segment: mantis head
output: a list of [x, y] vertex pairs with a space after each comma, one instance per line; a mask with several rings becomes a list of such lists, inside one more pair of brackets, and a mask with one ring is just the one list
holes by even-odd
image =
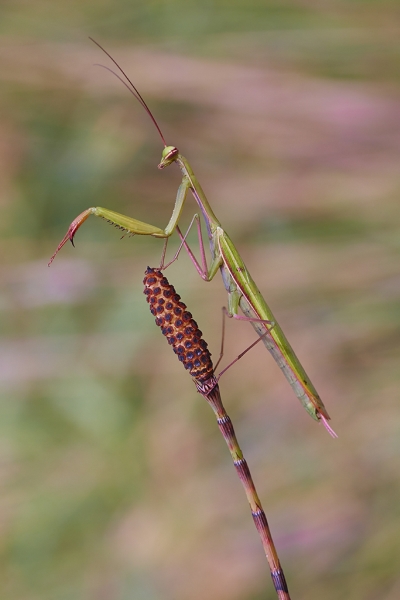
[[168, 166], [178, 158], [179, 152], [177, 148], [172, 146], [165, 146], [165, 148], [163, 149], [161, 161], [159, 165], [158, 166], [159, 169], [162, 169]]

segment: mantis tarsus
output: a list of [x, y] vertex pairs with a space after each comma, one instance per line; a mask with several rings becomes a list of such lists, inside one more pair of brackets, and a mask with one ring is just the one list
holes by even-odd
[[[111, 71], [132, 93], [149, 115], [155, 125], [164, 145], [159, 169], [163, 169], [176, 162], [182, 172], [182, 180], [178, 190], [173, 211], [169, 222], [164, 230], [152, 225], [101, 207], [92, 207], [81, 213], [71, 224], [67, 233], [59, 245], [49, 264], [68, 240], [73, 241], [77, 230], [90, 215], [101, 217], [129, 234], [148, 235], [158, 238], [164, 238], [166, 242], [176, 229], [181, 241], [180, 249], [184, 246], [202, 279], [209, 282], [220, 269], [224, 285], [228, 294], [228, 312], [230, 317], [249, 321], [259, 336], [262, 336], [265, 345], [284, 374], [295, 394], [312, 418], [323, 423], [326, 429], [333, 437], [337, 437], [328, 423], [329, 415], [316, 390], [251, 276], [232, 241], [215, 215], [205, 195], [186, 158], [181, 155], [176, 147], [167, 145], [159, 126], [143, 98], [131, 81], [111, 55], [92, 39], [114, 63], [124, 78]], [[200, 215], [195, 215], [189, 228], [196, 222], [200, 247], [201, 265], [196, 259], [178, 225], [189, 189], [194, 197], [206, 226], [211, 256], [211, 264], [208, 268], [201, 233]], [[271, 323], [275, 324], [271, 329], [266, 326]], [[237, 314], [240, 308], [244, 316]], [[163, 254], [163, 260], [166, 248], [165, 242]]]
[[192, 376], [198, 391], [206, 400], [211, 407], [216, 417], [219, 428], [230, 451], [235, 468], [242, 483], [249, 503], [254, 523], [260, 536], [270, 569], [272, 580], [279, 600], [291, 600], [284, 575], [269, 527], [267, 519], [259, 498], [248, 466], [236, 437], [232, 422], [225, 409], [222, 402], [218, 383], [219, 377], [215, 376], [210, 353], [199, 329], [191, 314], [179, 296], [160, 270], [147, 267], [144, 280], [145, 287], [144, 291], [152, 313], [156, 317], [155, 321], [182, 363]]

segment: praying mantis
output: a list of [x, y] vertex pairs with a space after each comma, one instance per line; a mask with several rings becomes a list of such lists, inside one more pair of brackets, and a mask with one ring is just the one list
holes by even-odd
[[[175, 146], [168, 145], [155, 118], [136, 87], [112, 56], [100, 44], [90, 38], [113, 62], [122, 76], [105, 67], [115, 75], [135, 97], [146, 111], [154, 124], [164, 145], [158, 169], [163, 169], [173, 164], [178, 165], [182, 175], [171, 217], [165, 229], [149, 224], [102, 207], [91, 207], [84, 211], [73, 221], [50, 261], [49, 266], [59, 251], [69, 239], [74, 246], [74, 236], [83, 223], [92, 215], [102, 218], [128, 234], [137, 235], [148, 235], [165, 240], [160, 268], [164, 267], [164, 261], [167, 243], [170, 236], [176, 231], [182, 241], [174, 260], [184, 246], [197, 271], [204, 281], [211, 281], [219, 270], [228, 296], [228, 316], [249, 322], [253, 327], [282, 371], [300, 402], [313, 419], [323, 424], [332, 437], [338, 437], [329, 424], [330, 417], [320, 397], [245, 265], [237, 249], [213, 211], [207, 198], [188, 161]], [[195, 214], [185, 235], [180, 231], [179, 222], [189, 190], [197, 204], [200, 214]], [[186, 240], [189, 230], [196, 223], [200, 249], [201, 265], [194, 255]], [[201, 216], [204, 221], [208, 235], [211, 258], [211, 263], [208, 268], [201, 230]], [[240, 308], [244, 315], [238, 314]]]

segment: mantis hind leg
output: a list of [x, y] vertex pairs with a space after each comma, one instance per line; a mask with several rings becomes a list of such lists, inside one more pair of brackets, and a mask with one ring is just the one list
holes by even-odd
[[[234, 364], [239, 360], [250, 350], [255, 346], [272, 330], [275, 325], [275, 323], [271, 321], [257, 319], [266, 325], [270, 325], [266, 329], [265, 333], [249, 346], [241, 353], [225, 368], [221, 371], [217, 378], [218, 379]], [[214, 370], [216, 370], [224, 355], [225, 328], [225, 321], [226, 317], [234, 319], [235, 315], [229, 313], [228, 309], [226, 307], [222, 307], [223, 318], [222, 319], [222, 330], [221, 341], [220, 354], [217, 362], [215, 365]], [[255, 319], [244, 318], [244, 320], [253, 320]], [[240, 320], [241, 316], [237, 315]]]
[[[200, 215], [196, 214], [193, 217], [185, 234], [183, 235], [178, 225], [175, 228], [181, 240], [181, 243], [172, 260], [165, 265], [164, 263], [167, 241], [165, 242], [162, 254], [160, 270], [165, 269], [178, 259], [180, 253], [183, 247], [185, 249], [197, 271], [204, 281], [211, 281], [222, 264], [222, 256], [219, 254], [214, 257], [209, 269], [208, 267], [204, 244], [202, 236], [201, 223]], [[189, 233], [196, 221], [196, 226], [200, 250], [201, 264], [200, 264], [186, 240]]]
[[[168, 241], [167, 237], [165, 241], [161, 257], [160, 270], [165, 270], [178, 259], [181, 251], [184, 246], [197, 271], [204, 279], [203, 274], [207, 272], [207, 263], [204, 249], [204, 245], [202, 242], [200, 217], [196, 213], [193, 217], [184, 236], [177, 224], [175, 228], [181, 240], [181, 243], [172, 260], [165, 264], [165, 258]], [[200, 265], [186, 241], [187, 236], [192, 228], [195, 221], [196, 221], [197, 228], [201, 251], [201, 259], [202, 265]]]

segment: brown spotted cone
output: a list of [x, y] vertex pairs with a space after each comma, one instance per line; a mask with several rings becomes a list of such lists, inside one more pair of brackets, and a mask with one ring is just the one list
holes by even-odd
[[156, 317], [155, 321], [184, 366], [197, 381], [203, 382], [213, 376], [213, 366], [210, 352], [199, 328], [191, 313], [187, 311], [187, 307], [181, 300], [179, 295], [160, 270], [148, 267], [143, 282], [145, 286], [144, 292], [152, 314]]

